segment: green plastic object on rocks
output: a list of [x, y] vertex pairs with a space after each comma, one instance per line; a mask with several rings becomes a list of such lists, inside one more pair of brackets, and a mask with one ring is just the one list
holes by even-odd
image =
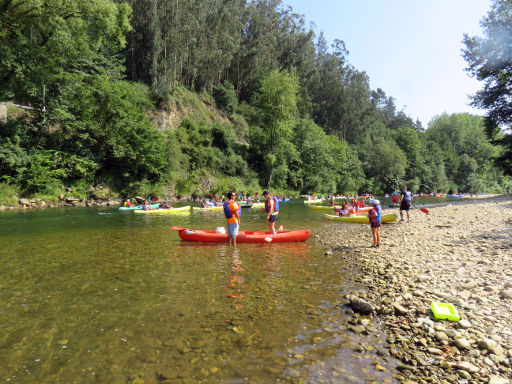
[[431, 302], [431, 308], [435, 318], [437, 319], [453, 321], [459, 321], [460, 317], [454, 305], [453, 304], [436, 302]]

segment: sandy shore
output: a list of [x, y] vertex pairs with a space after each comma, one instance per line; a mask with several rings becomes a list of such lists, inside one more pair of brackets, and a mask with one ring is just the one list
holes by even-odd
[[[331, 257], [344, 257], [360, 266], [361, 274], [354, 278], [362, 287], [355, 295], [371, 304], [374, 310], [369, 317], [354, 312], [354, 332], [363, 333], [369, 318], [380, 319], [387, 333], [387, 353], [399, 361], [396, 378], [403, 383], [488, 383], [495, 384], [512, 383], [512, 255], [512, 195], [480, 199], [457, 201], [427, 208], [431, 214], [424, 214], [417, 209], [411, 210], [411, 222], [404, 221], [382, 226], [380, 249], [371, 249], [371, 235], [369, 227], [335, 223], [317, 234], [317, 240], [325, 244]], [[430, 308], [432, 300], [455, 304], [462, 320], [458, 322], [439, 321], [433, 318]]]

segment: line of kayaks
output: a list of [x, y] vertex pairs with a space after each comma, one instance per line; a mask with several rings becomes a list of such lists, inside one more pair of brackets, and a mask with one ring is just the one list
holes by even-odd
[[[130, 211], [139, 210], [143, 209], [143, 206], [141, 205], [137, 206], [131, 207], [119, 207], [119, 210], [123, 210]], [[151, 210], [152, 209], [156, 209], [161, 205], [158, 203], [150, 205]]]
[[190, 209], [190, 206], [186, 206], [182, 207], [165, 209], [156, 209], [144, 210], [140, 209], [133, 211], [137, 214], [172, 214], [185, 213], [189, 213]]

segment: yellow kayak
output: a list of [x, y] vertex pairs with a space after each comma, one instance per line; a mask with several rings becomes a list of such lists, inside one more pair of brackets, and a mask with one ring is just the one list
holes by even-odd
[[[345, 216], [341, 217], [336, 215], [333, 215], [325, 214], [324, 217], [325, 220], [338, 221], [348, 223], [359, 223], [368, 224], [369, 220], [368, 216]], [[391, 222], [396, 221], [397, 217], [396, 214], [392, 213], [394, 214], [386, 214], [382, 215], [382, 222]]]
[[221, 204], [220, 206], [208, 207], [193, 207], [191, 208], [195, 211], [218, 211], [223, 210], [223, 206]]
[[265, 203], [252, 203], [252, 207], [250, 208], [263, 208], [265, 207]]
[[317, 200], [304, 200], [304, 204], [310, 204], [321, 203], [326, 200], [319, 199], [315, 199]]
[[313, 210], [331, 210], [331, 211], [336, 208], [336, 209], [340, 209], [342, 207], [340, 206], [333, 206], [335, 207], [327, 206], [320, 206], [312, 205], [308, 207]]
[[149, 214], [168, 214], [185, 213], [190, 212], [190, 206], [185, 206], [183, 207], [166, 209], [162, 209], [142, 210], [137, 210], [133, 211], [136, 213]]

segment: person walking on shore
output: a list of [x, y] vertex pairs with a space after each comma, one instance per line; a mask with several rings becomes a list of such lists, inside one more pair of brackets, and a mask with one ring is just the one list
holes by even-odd
[[265, 206], [265, 211], [267, 214], [267, 218], [269, 229], [272, 234], [276, 234], [275, 225], [276, 220], [277, 222], [279, 211], [279, 204], [278, 200], [274, 197], [268, 191], [264, 191], [262, 196], [266, 199]]
[[236, 237], [238, 236], [240, 221], [239, 206], [235, 199], [236, 195], [232, 192], [229, 192], [227, 195], [228, 200], [223, 205], [224, 209], [224, 213], [226, 217], [227, 221], [228, 236], [227, 240], [229, 245], [234, 244], [232, 245], [236, 246]]
[[409, 212], [411, 203], [413, 199], [412, 193], [409, 191], [407, 191], [407, 186], [404, 186], [401, 193], [400, 204], [400, 211], [401, 221], [403, 221], [403, 211], [405, 210], [407, 213], [407, 221], [410, 222], [410, 216]]
[[369, 212], [368, 216], [372, 234], [373, 242], [372, 248], [376, 248], [380, 246], [380, 233], [381, 219], [382, 217], [381, 212], [381, 208], [379, 200], [374, 199], [372, 202], [373, 208]]

